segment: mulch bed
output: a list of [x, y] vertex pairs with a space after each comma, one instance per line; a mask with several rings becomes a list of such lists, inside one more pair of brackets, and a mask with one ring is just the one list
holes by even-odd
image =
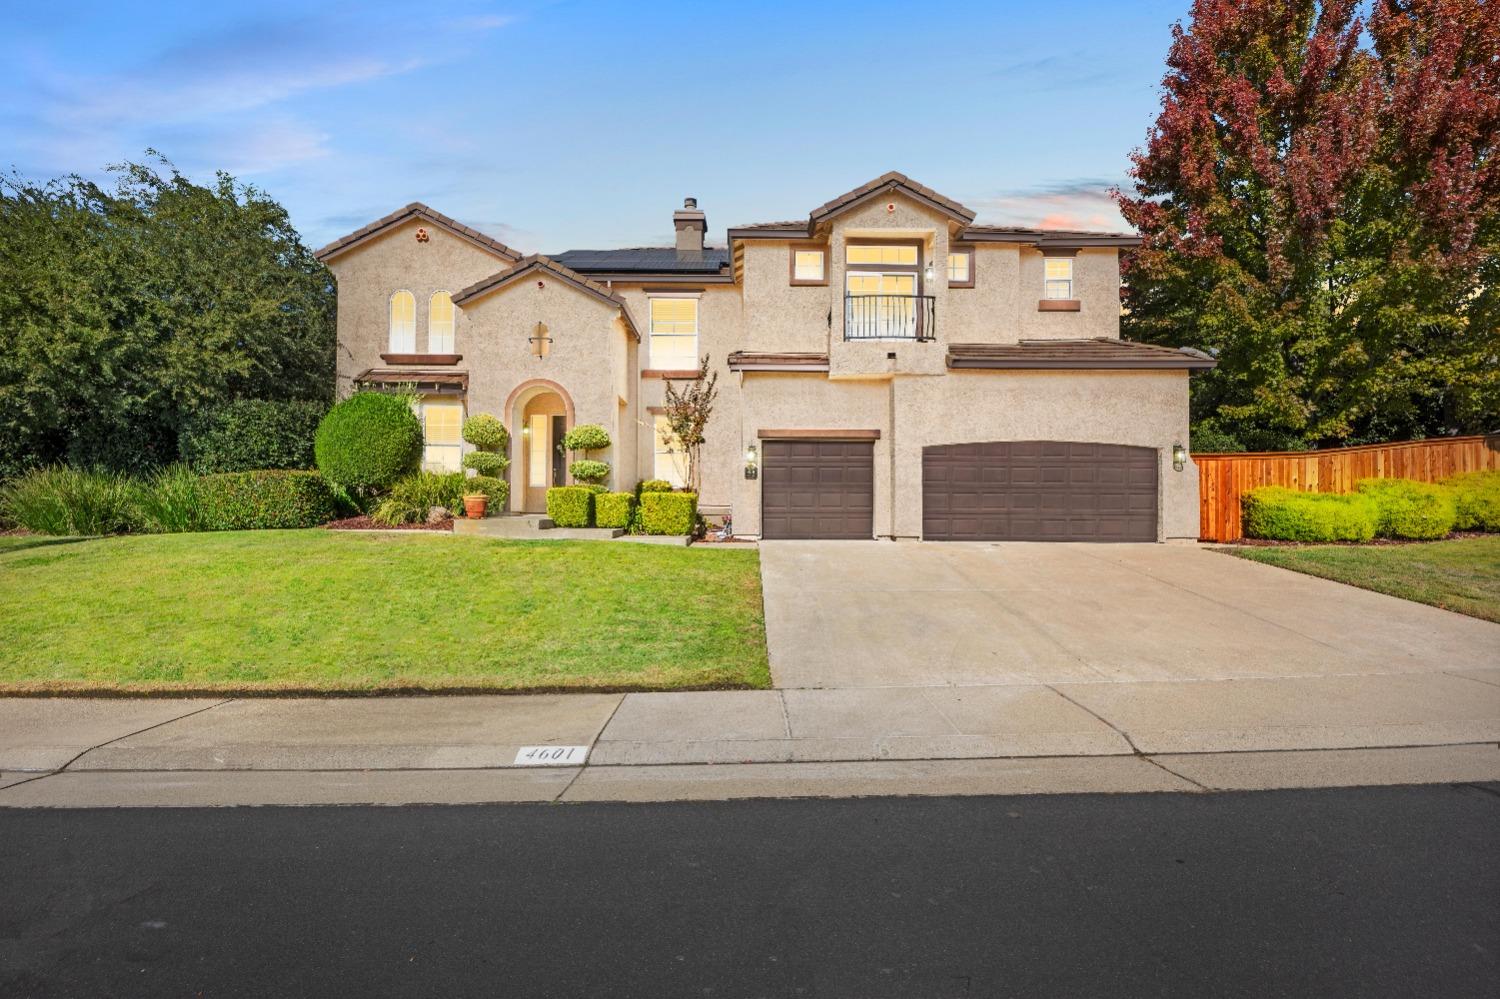
[[370, 516], [366, 515], [333, 521], [323, 525], [329, 530], [426, 531], [451, 532], [453, 528], [453, 518], [448, 518], [432, 523], [419, 523], [391, 526], [376, 523]]
[[1224, 547], [1255, 547], [1288, 548], [1338, 546], [1351, 547], [1376, 547], [1422, 545], [1442, 541], [1482, 538], [1490, 535], [1485, 532], [1471, 531], [1455, 531], [1442, 538], [1426, 540], [1378, 538], [1363, 542], [1353, 541], [1330, 541], [1310, 542], [1244, 538], [1231, 542], [1224, 543]]

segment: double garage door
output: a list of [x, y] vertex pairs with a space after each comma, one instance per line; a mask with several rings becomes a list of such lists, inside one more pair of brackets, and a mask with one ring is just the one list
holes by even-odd
[[[1031, 441], [974, 443], [923, 448], [922, 488], [924, 540], [984, 540], [1149, 542], [1157, 540], [1157, 452], [1150, 448], [1088, 443]], [[763, 445], [762, 536], [768, 539], [868, 539], [873, 537], [873, 442], [865, 441], [807, 440], [766, 440]]]
[[1117, 542], [1157, 540], [1157, 453], [1150, 448], [1088, 443], [1031, 441], [981, 443], [927, 447], [923, 452], [923, 537], [929, 540], [984, 540]]

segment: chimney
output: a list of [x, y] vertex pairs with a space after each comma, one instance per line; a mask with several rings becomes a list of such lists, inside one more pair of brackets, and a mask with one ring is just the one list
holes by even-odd
[[678, 259], [697, 260], [702, 258], [706, 228], [706, 214], [698, 209], [696, 198], [686, 197], [683, 208], [672, 213], [676, 239], [676, 252]]

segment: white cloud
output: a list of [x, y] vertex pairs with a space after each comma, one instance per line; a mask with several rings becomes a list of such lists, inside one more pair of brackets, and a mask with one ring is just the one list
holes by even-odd
[[1082, 179], [1053, 185], [999, 192], [990, 196], [967, 199], [977, 214], [977, 221], [982, 224], [1009, 225], [1043, 228], [1125, 231], [1129, 229], [1110, 195], [1111, 182], [1097, 179]]

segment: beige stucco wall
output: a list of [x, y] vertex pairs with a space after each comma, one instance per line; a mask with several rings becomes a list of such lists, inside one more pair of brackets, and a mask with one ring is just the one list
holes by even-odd
[[942, 378], [902, 378], [895, 385], [895, 483], [898, 500], [893, 532], [899, 537], [917, 537], [921, 530], [921, 451], [924, 446], [986, 441], [1058, 440], [1130, 445], [1157, 448], [1159, 456], [1159, 529], [1161, 539], [1196, 538], [1198, 531], [1198, 478], [1191, 464], [1179, 473], [1171, 467], [1171, 449], [1176, 442], [1186, 444], [1188, 429], [1188, 372], [1017, 371], [1003, 372], [959, 371]]
[[1079, 312], [1040, 312], [1037, 305], [1044, 292], [1044, 255], [1038, 250], [1023, 247], [1020, 252], [1019, 293], [1016, 302], [1016, 327], [1021, 339], [1108, 337], [1118, 339], [1120, 326], [1120, 283], [1118, 253], [1114, 248], [1087, 248], [1079, 250], [1074, 259], [1074, 294], [1081, 304]]
[[[573, 424], [596, 423], [604, 427], [614, 443], [610, 449], [591, 456], [612, 463], [611, 488], [634, 487], [628, 464], [634, 460], [633, 444], [621, 444], [631, 417], [633, 401], [627, 393], [622, 407], [621, 389], [630, 390], [631, 344], [617, 308], [545, 272], [536, 272], [500, 290], [467, 304], [459, 311], [458, 346], [469, 374], [468, 413], [487, 412], [500, 416], [511, 430], [511, 473], [513, 498], [521, 485], [521, 424], [518, 404], [505, 405], [517, 388], [543, 380], [558, 384], [575, 408]], [[534, 357], [530, 339], [538, 322], [545, 324], [552, 341], [547, 357]]]
[[[419, 353], [427, 350], [429, 301], [432, 294], [439, 290], [455, 295], [462, 289], [510, 266], [506, 260], [423, 220], [413, 220], [331, 259], [328, 265], [337, 282], [337, 391], [341, 397], [353, 391], [352, 379], [372, 367], [386, 366], [379, 356], [389, 348], [389, 299], [397, 290], [409, 290], [416, 299], [416, 348]], [[455, 332], [455, 350], [464, 353], [461, 317]], [[426, 226], [430, 241], [421, 244], [415, 237], [417, 228]]]
[[790, 284], [791, 241], [751, 240], [744, 244], [742, 287], [743, 315], [743, 340], [738, 346], [751, 351], [778, 352], [822, 352], [828, 350], [830, 313], [835, 301], [832, 285], [794, 286]]

